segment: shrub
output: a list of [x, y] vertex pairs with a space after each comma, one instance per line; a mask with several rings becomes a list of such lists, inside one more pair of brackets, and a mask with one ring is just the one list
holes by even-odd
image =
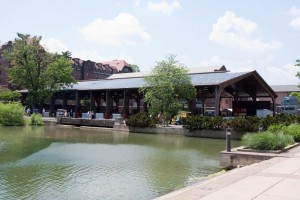
[[243, 136], [242, 141], [242, 145], [246, 147], [247, 148], [249, 148], [257, 150], [278, 150], [282, 149], [287, 146], [294, 143], [294, 138], [290, 135], [286, 135], [281, 132], [275, 133], [271, 133], [273, 132], [265, 131], [267, 132], [257, 133], [249, 133]]
[[283, 132], [283, 130], [287, 127], [281, 124], [272, 124], [274, 125], [270, 125], [267, 130], [268, 131], [273, 133], [282, 132]]
[[0, 125], [5, 126], [19, 126], [24, 125], [25, 121], [24, 120], [24, 110], [23, 106], [19, 103], [10, 103], [6, 104], [0, 103]]
[[212, 117], [206, 116], [196, 115], [194, 116], [187, 116], [187, 117], [183, 119], [183, 128], [190, 130], [188, 131], [197, 130], [212, 130], [219, 129], [222, 127], [223, 123], [222, 117]]
[[37, 126], [40, 125], [44, 125], [44, 123], [42, 119], [42, 115], [40, 114], [36, 114], [34, 113], [30, 116], [29, 125], [33, 125]]
[[152, 122], [152, 121], [148, 113], [146, 112], [140, 112], [142, 113], [138, 113], [129, 117], [126, 121], [126, 125], [132, 127], [138, 127], [143, 128], [151, 126]]
[[280, 114], [273, 116], [267, 115], [266, 118], [262, 119], [261, 122], [262, 125], [265, 130], [267, 130], [269, 126], [279, 124], [286, 126], [290, 125], [290, 124], [299, 122], [300, 118], [298, 116], [286, 114], [280, 113], [282, 114]]
[[293, 124], [291, 125], [290, 125], [283, 130], [283, 131], [285, 134], [293, 136], [293, 137], [296, 142], [300, 142], [300, 125], [298, 124]]
[[243, 117], [239, 116], [234, 118], [233, 118], [230, 123], [231, 128], [235, 130], [249, 132], [253, 132], [258, 131], [260, 124], [260, 119], [256, 116], [249, 116]]

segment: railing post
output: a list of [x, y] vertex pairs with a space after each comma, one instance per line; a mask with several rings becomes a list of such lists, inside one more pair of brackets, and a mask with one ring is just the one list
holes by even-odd
[[227, 152], [231, 152], [231, 129], [230, 128], [226, 128], [226, 150]]

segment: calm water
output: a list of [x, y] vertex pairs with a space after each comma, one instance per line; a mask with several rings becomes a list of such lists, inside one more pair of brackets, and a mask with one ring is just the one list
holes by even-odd
[[[182, 136], [153, 135], [143, 134], [130, 134], [126, 132], [75, 129], [46, 126], [44, 127], [0, 127], [0, 199], [132, 199], [151, 199], [200, 180], [203, 177], [221, 170], [219, 166], [219, 151], [225, 149], [225, 140], [190, 138]], [[239, 142], [234, 142], [232, 146], [237, 146]]]

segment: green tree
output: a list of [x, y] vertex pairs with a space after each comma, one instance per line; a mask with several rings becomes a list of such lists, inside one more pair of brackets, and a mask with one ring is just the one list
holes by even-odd
[[63, 55], [49, 53], [40, 45], [41, 37], [36, 36], [32, 37], [27, 34], [23, 34], [17, 33], [18, 37], [14, 41], [12, 51], [5, 51], [5, 57], [11, 62], [12, 66], [9, 71], [9, 76], [12, 83], [17, 85], [21, 85], [28, 89], [28, 98], [29, 104], [33, 107], [37, 107], [41, 109], [41, 107], [45, 100], [51, 97], [54, 93], [66, 86], [68, 86], [76, 81], [72, 76], [72, 69], [71, 62]]
[[145, 84], [141, 91], [144, 92], [144, 100], [150, 104], [149, 113], [153, 116], [157, 116], [159, 114], [163, 123], [168, 125], [168, 122], [171, 118], [171, 116], [177, 114], [177, 112], [183, 108], [182, 99], [190, 100], [195, 98], [196, 94], [196, 90], [192, 84], [186, 68], [176, 60], [174, 55], [169, 55], [166, 59], [159, 62], [158, 61], [156, 65], [149, 76], [145, 77]]
[[[292, 96], [296, 97], [300, 102], [300, 92], [292, 92]], [[295, 66], [299, 66], [300, 68], [300, 60], [298, 60], [300, 59], [296, 60], [296, 62]], [[300, 78], [300, 72], [297, 72], [296, 76], [299, 78]], [[299, 88], [300, 86], [300, 85], [298, 86]]]
[[1, 89], [0, 87], [0, 101], [4, 103], [15, 102], [19, 100], [21, 96], [22, 95], [18, 92], [9, 90], [10, 89]]
[[139, 66], [135, 64], [130, 64], [131, 69], [132, 67], [133, 72], [140, 72]]

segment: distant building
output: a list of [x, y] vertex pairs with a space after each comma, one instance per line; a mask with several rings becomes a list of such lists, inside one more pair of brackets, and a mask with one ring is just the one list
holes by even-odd
[[76, 80], [86, 80], [103, 79], [108, 77], [112, 75], [112, 74], [123, 73], [130, 73], [132, 72], [132, 68], [130, 66], [126, 61], [122, 60], [117, 60], [101, 62], [97, 63], [89, 60], [85, 61], [78, 58], [72, 58], [73, 75]]
[[283, 97], [280, 108], [280, 112], [282, 113], [291, 114], [298, 114], [299, 105], [299, 101], [293, 96], [285, 96], [287, 97]]
[[[133, 71], [129, 64], [124, 60], [117, 60], [101, 62], [97, 63], [93, 61], [89, 60], [86, 61], [79, 58], [70, 58], [72, 64], [73, 70], [72, 74], [76, 80], [84, 80], [105, 79], [113, 74], [122, 73], [129, 73]], [[11, 66], [9, 61], [4, 58], [4, 51], [13, 49], [12, 48], [13, 41], [10, 41], [0, 46], [0, 87], [12, 88], [12, 85], [9, 83], [8, 70]]]
[[10, 62], [4, 58], [4, 51], [13, 49], [12, 48], [12, 41], [10, 41], [0, 46], [0, 86], [2, 87], [6, 87], [6, 88], [10, 87], [8, 76], [8, 70], [10, 66]]
[[292, 91], [293, 92], [300, 92], [300, 88], [296, 85], [274, 85], [270, 87], [275, 91], [278, 96], [276, 99], [276, 112], [280, 113], [297, 114], [298, 114], [298, 109], [300, 108], [300, 104], [298, 100], [295, 97], [291, 96]]

